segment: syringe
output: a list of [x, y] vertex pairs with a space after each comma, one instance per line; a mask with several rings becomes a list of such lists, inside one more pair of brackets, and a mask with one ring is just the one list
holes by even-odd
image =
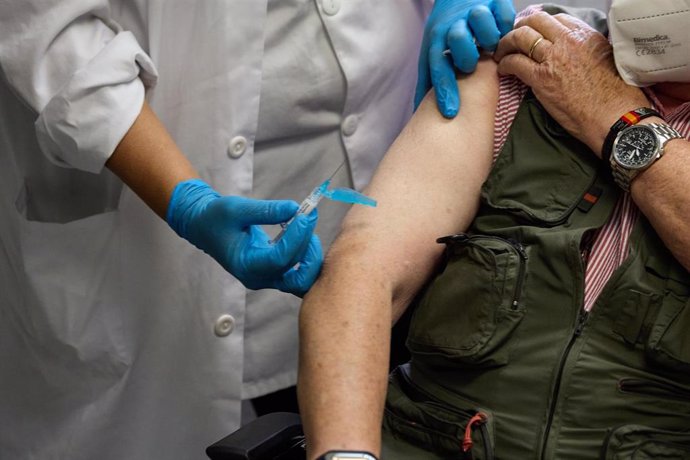
[[322, 183], [313, 189], [309, 195], [302, 201], [297, 212], [289, 221], [280, 224], [282, 228], [278, 235], [269, 242], [275, 244], [280, 240], [287, 229], [288, 225], [299, 215], [306, 215], [312, 212], [312, 210], [316, 208], [330, 185], [332, 179], [343, 166], [345, 162], [342, 162], [330, 176]]

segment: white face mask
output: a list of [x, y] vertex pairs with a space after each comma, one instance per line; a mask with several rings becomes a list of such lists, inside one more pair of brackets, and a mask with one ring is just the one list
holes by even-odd
[[690, 82], [690, 0], [613, 0], [609, 13], [608, 23], [611, 43], [618, 72], [626, 83], [637, 86], [647, 86], [660, 82]]

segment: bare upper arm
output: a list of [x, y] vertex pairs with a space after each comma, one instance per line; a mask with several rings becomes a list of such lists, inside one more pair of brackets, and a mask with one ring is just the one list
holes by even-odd
[[460, 78], [461, 109], [459, 114], [453, 121], [443, 118], [436, 107], [433, 95], [428, 95], [411, 120], [392, 146], [377, 170], [366, 192], [379, 202], [376, 208], [353, 207], [343, 223], [343, 231], [328, 256], [324, 271], [336, 259], [345, 255], [360, 254], [367, 268], [389, 286], [398, 309], [405, 306], [429, 276], [443, 248], [435, 242], [437, 237], [466, 230], [476, 211], [481, 187], [490, 169], [493, 150], [494, 115], [498, 97], [498, 79], [494, 60], [483, 59], [474, 74]]

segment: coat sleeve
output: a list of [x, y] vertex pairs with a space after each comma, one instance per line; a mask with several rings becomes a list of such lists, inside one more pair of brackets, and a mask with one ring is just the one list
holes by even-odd
[[108, 0], [0, 0], [0, 68], [3, 77], [17, 96], [38, 114], [35, 125], [37, 139], [43, 153], [57, 165], [98, 173], [140, 112], [144, 100], [145, 90], [155, 84], [157, 75], [153, 62], [140, 46], [131, 32], [125, 31], [111, 19]]

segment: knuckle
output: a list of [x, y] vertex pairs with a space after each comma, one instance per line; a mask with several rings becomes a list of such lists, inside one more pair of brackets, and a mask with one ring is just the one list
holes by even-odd
[[543, 11], [537, 11], [530, 15], [528, 19], [530, 19], [534, 21], [542, 21], [550, 17], [551, 16], [550, 14]]
[[471, 21], [481, 19], [487, 16], [487, 15], [491, 15], [491, 11], [489, 9], [486, 5], [481, 4], [476, 6], [470, 10], [468, 17]]
[[448, 32], [448, 40], [454, 42], [459, 42], [471, 40], [471, 36], [467, 26], [464, 22], [460, 22], [462, 23], [457, 23], [453, 25]]
[[443, 24], [437, 24], [433, 25], [430, 31], [430, 37], [432, 42], [435, 42], [444, 38], [448, 29], [447, 25]]
[[524, 26], [516, 29], [514, 31], [512, 36], [516, 44], [522, 41], [529, 40], [530, 28]]

